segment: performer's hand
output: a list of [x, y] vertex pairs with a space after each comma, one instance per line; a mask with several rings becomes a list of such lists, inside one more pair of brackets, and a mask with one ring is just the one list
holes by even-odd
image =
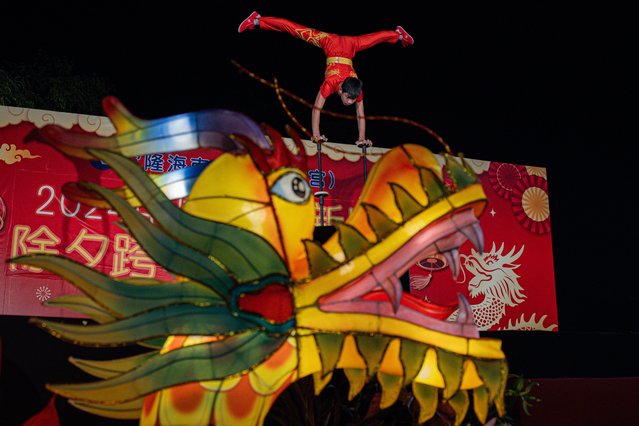
[[369, 147], [370, 147], [373, 145], [372, 141], [369, 139], [362, 139], [364, 140], [359, 140], [354, 143], [360, 148], [364, 146]]
[[318, 136], [313, 136], [313, 141], [316, 143], [320, 143], [320, 144], [328, 141], [328, 140], [324, 135], [320, 135]]

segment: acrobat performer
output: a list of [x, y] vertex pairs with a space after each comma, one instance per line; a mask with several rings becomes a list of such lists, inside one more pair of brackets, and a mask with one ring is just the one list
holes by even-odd
[[314, 140], [319, 143], [327, 141], [326, 137], [320, 132], [320, 116], [327, 97], [336, 93], [345, 106], [356, 105], [356, 111], [359, 136], [356, 145], [372, 146], [372, 142], [366, 138], [362, 82], [358, 77], [354, 69], [352, 60], [357, 52], [367, 49], [382, 42], [393, 43], [400, 41], [404, 47], [414, 44], [413, 38], [400, 26], [393, 30], [381, 31], [359, 36], [343, 36], [324, 32], [298, 24], [282, 18], [272, 17], [261, 17], [255, 10], [238, 27], [238, 33], [256, 28], [275, 31], [285, 32], [323, 49], [326, 56], [326, 65], [325, 78], [316, 97], [312, 113], [312, 131]]

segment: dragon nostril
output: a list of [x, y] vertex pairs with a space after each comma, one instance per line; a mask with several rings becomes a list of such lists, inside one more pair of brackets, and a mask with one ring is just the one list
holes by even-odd
[[[243, 311], [257, 314], [269, 321], [275, 323], [281, 323], [285, 322], [291, 318], [293, 314], [293, 303], [291, 294], [286, 286], [281, 283], [272, 283], [254, 292], [245, 292], [239, 295], [238, 304], [239, 309]], [[264, 303], [268, 300], [272, 301], [276, 299], [277, 303]]]

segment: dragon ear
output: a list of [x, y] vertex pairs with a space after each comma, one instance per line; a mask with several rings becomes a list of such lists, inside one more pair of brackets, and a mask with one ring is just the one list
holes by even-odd
[[266, 157], [272, 171], [290, 164], [290, 152], [283, 140], [281, 134], [271, 127], [263, 123], [262, 128], [263, 130], [269, 138], [273, 149], [272, 153]]
[[236, 142], [240, 145], [244, 147], [245, 151], [248, 152], [251, 157], [257, 166], [263, 174], [268, 174], [271, 170], [266, 154], [262, 149], [251, 140], [241, 134], [230, 134], [230, 138]]
[[246, 150], [252, 157], [262, 173], [267, 174], [274, 170], [284, 167], [290, 166], [298, 168], [305, 172], [307, 170], [305, 150], [300, 138], [292, 129], [288, 128], [287, 131], [295, 142], [298, 150], [298, 154], [294, 154], [286, 145], [280, 133], [268, 125], [263, 124], [262, 128], [264, 132], [269, 138], [271, 143], [272, 151], [268, 152], [263, 149], [244, 135], [235, 133], [229, 136]]
[[305, 150], [300, 138], [289, 126], [286, 126], [287, 133], [292, 138], [296, 145], [298, 153], [294, 154], [286, 145], [280, 133], [268, 125], [264, 124], [262, 126], [263, 130], [269, 138], [273, 149], [273, 151], [266, 157], [271, 170], [274, 170], [283, 167], [290, 166], [298, 168], [305, 172], [307, 168]]
[[308, 170], [307, 162], [307, 158], [304, 146], [299, 136], [292, 127], [286, 125], [285, 128], [287, 133], [295, 143], [298, 151], [296, 155], [289, 151], [289, 156], [291, 165], [301, 170], [306, 173]]

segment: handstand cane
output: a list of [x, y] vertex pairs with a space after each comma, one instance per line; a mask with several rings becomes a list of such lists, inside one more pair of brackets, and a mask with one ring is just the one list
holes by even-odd
[[320, 183], [320, 191], [315, 192], [313, 196], [319, 197], [319, 201], [320, 209], [319, 213], [320, 215], [320, 226], [324, 227], [324, 197], [330, 194], [326, 191], [324, 191], [324, 181], [322, 173], [321, 150], [322, 141], [314, 138], [314, 141], [317, 145], [318, 167]]
[[367, 162], [366, 153], [367, 147], [366, 145], [362, 145], [362, 152], [363, 168], [364, 182], [366, 182], [367, 176]]
[[369, 140], [362, 140], [364, 141], [360, 141], [356, 142], [356, 145], [360, 147], [362, 150], [363, 172], [364, 178], [364, 182], [366, 181], [367, 177], [367, 147], [372, 146], [372, 142]]

